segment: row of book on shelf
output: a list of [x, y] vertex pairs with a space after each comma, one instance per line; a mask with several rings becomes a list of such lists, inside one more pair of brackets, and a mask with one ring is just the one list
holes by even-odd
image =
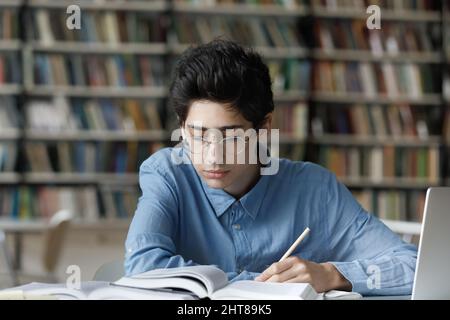
[[19, 56], [18, 52], [0, 52], [0, 85], [5, 84], [21, 84], [21, 68]]
[[384, 62], [380, 63], [360, 62], [343, 62], [322, 61], [314, 63], [312, 73], [312, 90], [318, 92], [343, 94], [350, 93], [359, 93], [368, 98], [375, 98], [379, 96], [383, 96], [391, 98], [397, 98], [405, 95], [411, 99], [418, 99], [423, 98], [425, 94], [439, 93], [441, 84], [436, 77], [439, 66], [427, 64], [401, 63]]
[[[120, 174], [125, 173], [135, 173], [138, 171], [140, 164], [152, 154], [164, 146], [164, 144], [159, 142], [152, 143], [134, 142], [78, 142], [73, 143], [65, 142], [50, 143], [38, 142], [26, 142], [24, 146], [25, 162], [26, 171], [38, 173], [83, 173], [87, 174], [106, 173]], [[0, 142], [0, 173], [17, 173], [18, 164], [17, 166], [19, 148], [16, 142]]]
[[[385, 54], [392, 55], [398, 55], [403, 52], [422, 52], [427, 53], [439, 51], [440, 31], [439, 24], [387, 23], [383, 24], [383, 31], [368, 31], [365, 21], [356, 20], [350, 21], [336, 19], [338, 20], [319, 20], [314, 22], [314, 42], [311, 46], [329, 52], [338, 49], [367, 50], [372, 52], [375, 57]], [[273, 18], [260, 18], [200, 17], [182, 16], [175, 21], [175, 34], [172, 41], [177, 44], [206, 43], [217, 37], [224, 35], [231, 39], [254, 47], [301, 48], [309, 47], [302, 30], [295, 21]]]
[[382, 56], [383, 54], [396, 55], [407, 52], [430, 52], [439, 51], [440, 31], [440, 25], [437, 23], [428, 24], [409, 22], [396, 23], [394, 22], [383, 22], [383, 28], [379, 30], [376, 29], [372, 30], [368, 29], [365, 21], [361, 20], [326, 19], [314, 21], [314, 32], [315, 48], [319, 48], [325, 51], [332, 52], [337, 49], [362, 50], [370, 51], [375, 56]]
[[69, 85], [84, 86], [113, 86], [117, 87], [130, 86], [161, 86], [165, 84], [164, 65], [160, 57], [141, 55], [124, 54], [120, 55], [116, 54], [103, 56], [104, 55], [64, 54], [46, 54], [38, 53], [34, 55], [34, 82], [38, 85], [60, 85], [65, 86]]
[[272, 81], [272, 87], [274, 94], [282, 94], [286, 91], [298, 91], [302, 93], [309, 92], [310, 90], [311, 62], [304, 60], [295, 59], [289, 58], [291, 59], [273, 60], [268, 60], [266, 61]]
[[[132, 217], [136, 208], [140, 192], [137, 187], [123, 187], [119, 190], [105, 186], [62, 187], [48, 186], [23, 186], [21, 187], [2, 187], [0, 194], [0, 218], [9, 219], [27, 220], [37, 218], [48, 219], [60, 209], [67, 209], [73, 212], [78, 219], [88, 222], [94, 222], [103, 218], [112, 219]], [[369, 212], [383, 219], [398, 220], [421, 221], [425, 198], [425, 191], [371, 190], [354, 190], [353, 194], [360, 204]]]
[[238, 5], [242, 4], [258, 6], [270, 5], [274, 5], [291, 9], [297, 7], [303, 6], [308, 2], [305, 0], [175, 0], [174, 2], [177, 4], [188, 4], [194, 6], [198, 6], [202, 7], [204, 6], [227, 5]]
[[[332, 108], [328, 105], [316, 104], [311, 109], [306, 102], [277, 102], [273, 118], [273, 128], [278, 128], [282, 134], [292, 137], [302, 139], [310, 136], [318, 138], [324, 135], [340, 136], [340, 135], [369, 138], [412, 138], [425, 141], [430, 137], [443, 136], [443, 141], [450, 141], [450, 112], [438, 107], [422, 106], [412, 106], [408, 104], [385, 105], [371, 104], [340, 105]], [[69, 99], [62, 96], [56, 96], [52, 99], [37, 99], [31, 100], [25, 104], [23, 114], [18, 111], [15, 98], [8, 96], [0, 96], [0, 133], [12, 129], [20, 128], [23, 122], [26, 129], [35, 132], [52, 134], [56, 136], [62, 132], [78, 133], [99, 131], [103, 132], [110, 131], [128, 133], [157, 130], [162, 131], [166, 126], [163, 120], [164, 108], [160, 101], [151, 99], [102, 98], [94, 99], [73, 98]]]
[[123, 132], [133, 132], [151, 130], [163, 130], [163, 123], [161, 118], [162, 108], [161, 104], [157, 100], [138, 99], [110, 99], [106, 98], [94, 99], [68, 99], [65, 97], [57, 96], [50, 100], [33, 100], [25, 105], [27, 123], [26, 128], [31, 130], [35, 130], [52, 133], [72, 131], [73, 132], [90, 130], [97, 131], [113, 130]]
[[353, 9], [351, 10], [365, 9], [372, 4], [380, 6], [381, 8], [400, 11], [418, 10], [423, 11], [440, 11], [441, 7], [440, 1], [418, 0], [377, 0], [375, 1], [369, 0], [311, 0], [310, 5], [317, 7], [322, 7], [326, 9], [336, 11], [340, 9]]
[[440, 106], [433, 108], [429, 106], [422, 107], [416, 106], [414, 107], [408, 104], [400, 104], [380, 105], [376, 104], [370, 105], [360, 104], [331, 107], [327, 105], [316, 104], [312, 109], [311, 130], [313, 136], [318, 137], [324, 134], [339, 135], [351, 135], [361, 137], [404, 137], [417, 138], [417, 140], [429, 138], [429, 136], [441, 134], [439, 124], [442, 118], [443, 111]]
[[[162, 16], [141, 14], [134, 12], [86, 12], [83, 16], [83, 24], [88, 27], [74, 31], [66, 28], [66, 15], [60, 11], [44, 9], [38, 9], [29, 13], [32, 24], [36, 27], [29, 30], [29, 39], [38, 41], [49, 46], [56, 41], [70, 41], [117, 44], [122, 43], [165, 43], [167, 21]], [[438, 50], [440, 38], [439, 23], [425, 24], [420, 24], [409, 22], [384, 22], [382, 30], [368, 30], [365, 21], [357, 20], [328, 19], [314, 21], [314, 42], [313, 47], [322, 49], [326, 51], [337, 49], [347, 49], [370, 50], [375, 55], [386, 53], [397, 55], [401, 52], [430, 52]], [[169, 40], [174, 44], [206, 43], [219, 36], [225, 36], [241, 43], [258, 47], [307, 47], [305, 28], [300, 28], [295, 19], [264, 17], [201, 16], [179, 15], [174, 20], [174, 33]]]
[[369, 212], [374, 213], [381, 219], [392, 220], [410, 221], [421, 222], [422, 220], [426, 192], [417, 190], [411, 191], [385, 190], [353, 190], [352, 193], [363, 208]]
[[236, 41], [250, 46], [259, 47], [277, 47], [281, 48], [286, 47], [306, 47], [306, 43], [300, 32], [296, 19], [268, 17], [236, 17], [214, 16], [213, 18], [206, 16], [194, 16], [179, 14], [173, 22], [175, 31], [171, 41], [176, 44], [206, 43], [217, 37], [225, 36]]
[[236, 5], [241, 4], [262, 6], [267, 5], [276, 5], [290, 9], [307, 5], [315, 7], [322, 7], [331, 10], [335, 10], [348, 8], [353, 9], [366, 9], [371, 4], [375, 4], [383, 8], [393, 10], [433, 10], [438, 11], [441, 9], [439, 2], [426, 0], [362, 0], [175, 0], [175, 3], [192, 5], [201, 7], [205, 6], [226, 5]]
[[[125, 133], [156, 130], [163, 130], [162, 111], [162, 106], [157, 100], [109, 98], [87, 99], [76, 98], [70, 99], [60, 96], [56, 96], [52, 99], [33, 100], [25, 104], [25, 128], [33, 132], [46, 133], [56, 135], [65, 132], [77, 133], [93, 131], [113, 131]], [[293, 137], [302, 138], [306, 137], [308, 128], [308, 108], [305, 102], [289, 103], [279, 103], [275, 110], [273, 128], [279, 128], [281, 132]], [[10, 97], [2, 97], [0, 101], [0, 120], [1, 128], [19, 128], [20, 116], [14, 104], [14, 99]]]
[[382, 182], [394, 178], [409, 178], [426, 183], [435, 184], [439, 183], [440, 176], [440, 154], [438, 146], [422, 147], [401, 147], [389, 145], [384, 146], [358, 147], [326, 146], [320, 146], [318, 152], [318, 158], [317, 162], [329, 169], [339, 177], [357, 179], [367, 179], [373, 182]]
[[[310, 110], [306, 102], [288, 103], [279, 103], [276, 107], [273, 118], [273, 128], [279, 128], [282, 135], [302, 139], [307, 138], [310, 125], [312, 137], [320, 137], [324, 135], [340, 135], [369, 138], [402, 138], [406, 137], [425, 141], [428, 137], [444, 135], [444, 140], [450, 141], [450, 113], [438, 107], [434, 108], [428, 107], [420, 108], [411, 106], [407, 104], [393, 105], [358, 105], [331, 107], [319, 104]], [[56, 136], [63, 131], [76, 134], [81, 132], [110, 131], [129, 133], [142, 131], [163, 130], [164, 126], [162, 120], [162, 107], [160, 103], [154, 100], [118, 99], [69, 99], [59, 96], [51, 100], [33, 100], [25, 105], [25, 128], [33, 132], [47, 133]], [[0, 132], [5, 130], [19, 128], [22, 118], [18, 112], [13, 97], [2, 96], [0, 100]], [[440, 125], [443, 121], [442, 130]]]
[[115, 189], [108, 186], [59, 187], [53, 186], [21, 186], [17, 187], [1, 187], [0, 192], [0, 218], [8, 219], [27, 220], [39, 218], [48, 219], [59, 210], [64, 209], [71, 211], [77, 219], [87, 222], [94, 222], [100, 219], [111, 219], [130, 218], [134, 213], [140, 192], [136, 186], [122, 187], [119, 189]]
[[[268, 62], [276, 93], [283, 93], [283, 90], [294, 90], [308, 93], [311, 83], [313, 92], [342, 94], [351, 93], [359, 93], [368, 98], [376, 98], [380, 96], [395, 98], [408, 96], [412, 99], [421, 99], [427, 94], [438, 94], [440, 90], [440, 82], [435, 77], [437, 66], [426, 64], [400, 63], [338, 62], [324, 61], [316, 62], [311, 66], [310, 62], [299, 60], [292, 59], [285, 61], [272, 61]], [[34, 58], [35, 64], [34, 82], [38, 85], [77, 86], [124, 87], [132, 86], [159, 87], [164, 86], [166, 82], [163, 65], [161, 58], [142, 55], [109, 55], [105, 56], [73, 54], [69, 55], [55, 54], [36, 54]]]
[[0, 96], [0, 132], [8, 130], [13, 129], [19, 128], [20, 124], [20, 118], [17, 107], [17, 100], [10, 96]]
[[14, 142], [0, 142], [0, 173], [5, 172], [14, 172], [16, 167], [16, 163], [18, 154], [17, 144]]
[[[326, 167], [341, 177], [358, 178], [366, 178], [376, 182], [381, 182], [385, 179], [400, 178], [410, 178], [434, 184], [439, 183], [440, 171], [440, 156], [439, 147], [402, 147], [394, 146], [348, 147], [319, 145], [318, 150], [317, 162]], [[126, 142], [26, 142], [24, 146], [28, 171], [35, 172], [91, 173], [97, 172], [116, 173], [137, 173], [140, 164], [153, 153], [164, 146], [159, 142], [151, 143], [130, 141]], [[0, 148], [0, 168], [12, 171], [15, 166], [17, 147], [14, 143], [1, 143]], [[290, 158], [294, 160], [303, 160], [291, 154]]]
[[162, 43], [166, 42], [166, 37], [167, 21], [164, 16], [130, 11], [85, 11], [81, 17], [81, 22], [84, 27], [77, 30], [71, 30], [66, 27], [67, 14], [59, 9], [50, 10], [46, 9], [38, 9], [28, 12], [29, 20], [34, 28], [27, 29], [28, 33], [28, 39], [32, 40], [36, 40], [46, 45], [51, 45], [58, 41], [71, 41], [91, 43], [107, 43], [111, 44], [126, 43]]
[[[36, 54], [34, 58], [35, 66], [34, 80], [36, 85], [60, 85], [65, 86], [69, 85], [80, 86], [110, 86], [114, 87], [135, 86], [156, 87], [163, 86], [166, 82], [163, 60], [159, 57], [140, 55], [98, 55], [72, 54], [68, 55], [62, 54]], [[290, 59], [266, 61], [273, 81], [273, 89], [275, 93], [283, 93], [284, 90], [288, 90], [305, 92], [309, 90], [310, 86], [311, 62], [304, 60]]]
[[[379, 95], [394, 98], [401, 96], [406, 96], [419, 99], [425, 95], [439, 92], [438, 82], [433, 76], [433, 70], [436, 66], [424, 64], [401, 63], [395, 64], [386, 62], [382, 63], [354, 62], [317, 62], [312, 65], [309, 61], [303, 60], [290, 59], [282, 61], [267, 61], [274, 84], [273, 88], [275, 93], [283, 93], [283, 90], [295, 90], [303, 92], [308, 92], [310, 88], [310, 75], [312, 71], [312, 87], [313, 91], [324, 93], [360, 93], [369, 98], [375, 98]], [[104, 57], [92, 55], [64, 55], [56, 54], [48, 55], [40, 54], [35, 56], [35, 83], [39, 85], [113, 86], [117, 87], [130, 86], [164, 86], [165, 80], [162, 61], [158, 58], [146, 56], [118, 55]], [[4, 73], [6, 81], [13, 82], [18, 82], [19, 78], [14, 78], [17, 72]]]
[[19, 34], [19, 25], [18, 14], [17, 10], [13, 8], [9, 8], [5, 7], [0, 9], [0, 40], [14, 40], [18, 38]]
[[159, 142], [152, 143], [131, 141], [123, 142], [97, 142], [77, 141], [72, 143], [66, 142], [26, 142], [24, 147], [27, 160], [27, 169], [32, 172], [81, 173], [86, 173], [90, 174], [99, 173], [135, 173], [138, 171], [140, 164], [152, 154], [163, 147], [163, 143]]

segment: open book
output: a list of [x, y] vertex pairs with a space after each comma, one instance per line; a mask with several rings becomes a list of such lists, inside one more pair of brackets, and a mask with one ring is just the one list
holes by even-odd
[[68, 288], [66, 284], [31, 283], [21, 286], [0, 291], [0, 300], [9, 299], [77, 299], [107, 300], [111, 299], [120, 300], [124, 299], [147, 300], [192, 300], [201, 298], [220, 299], [289, 300], [294, 299], [306, 300], [329, 299], [354, 299], [361, 298], [360, 294], [340, 291], [331, 291], [324, 294], [318, 294], [311, 285], [304, 283], [273, 283], [244, 280], [242, 281], [228, 282], [227, 275], [221, 270], [213, 266], [202, 265], [177, 268], [157, 269], [129, 277], [124, 277], [113, 283], [100, 281], [94, 281], [82, 282], [80, 289]]
[[223, 271], [214, 266], [208, 265], [203, 265], [164, 269], [157, 269], [128, 277], [123, 277], [112, 284], [129, 288], [152, 289], [171, 289], [182, 290], [193, 294], [200, 299], [207, 298], [216, 300], [223, 299], [287, 300], [312, 300], [332, 298], [333, 299], [357, 299], [362, 297], [358, 293], [338, 291], [333, 290], [325, 294], [318, 294], [310, 284], [306, 283], [278, 283], [260, 282], [248, 280], [237, 281], [229, 283], [227, 276]]
[[193, 300], [196, 298], [190, 294], [173, 292], [172, 290], [146, 290], [134, 288], [122, 287], [112, 285], [108, 282], [98, 281], [89, 281], [87, 282], [82, 282], [80, 289], [70, 288], [63, 284], [58, 284], [40, 283], [36, 282], [0, 291], [0, 300], [46, 300], [50, 299], [67, 300], [122, 300], [126, 299], [141, 300]]

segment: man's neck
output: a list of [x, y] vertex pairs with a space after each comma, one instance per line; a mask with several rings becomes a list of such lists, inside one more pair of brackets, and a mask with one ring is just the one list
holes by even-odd
[[237, 199], [239, 199], [247, 193], [256, 185], [260, 178], [260, 164], [256, 164], [249, 167], [248, 173], [243, 177], [244, 181], [239, 181], [239, 185], [232, 185], [224, 189], [224, 191], [225, 191]]

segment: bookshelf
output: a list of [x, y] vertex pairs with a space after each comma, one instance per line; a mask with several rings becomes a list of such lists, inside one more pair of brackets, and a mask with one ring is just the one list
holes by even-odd
[[[0, 146], [15, 144], [25, 151], [17, 151], [13, 170], [0, 170], [0, 219], [11, 217], [6, 212], [14, 211], [13, 219], [39, 221], [52, 211], [39, 205], [46, 199], [66, 203], [80, 213], [78, 225], [85, 228], [102, 225], [126, 227], [139, 195], [137, 171], [139, 162], [159, 148], [170, 144], [170, 130], [175, 125], [167, 106], [169, 74], [175, 60], [190, 44], [207, 42], [221, 35], [253, 48], [263, 55], [271, 73], [276, 107], [274, 127], [281, 127], [279, 155], [293, 159], [313, 161], [332, 169], [365, 207], [384, 219], [419, 221], [426, 187], [450, 184], [450, 113], [448, 109], [450, 98], [449, 38], [450, 18], [448, 4], [437, 1], [382, 1], [382, 31], [368, 31], [364, 29], [367, 17], [365, 1], [349, 1], [293, 0], [289, 1], [187, 0], [148, 1], [144, 0], [5, 0], [0, 3], [0, 19], [5, 10], [16, 12], [30, 23], [22, 24], [16, 19], [18, 32], [13, 36], [0, 36], [0, 57], [17, 56], [20, 78], [0, 83], [0, 106], [8, 102], [16, 107], [21, 118], [16, 125], [0, 131]], [[68, 32], [64, 27], [65, 8], [73, 3], [82, 7], [85, 30]], [[30, 210], [34, 206], [45, 214]]]
[[20, 95], [22, 94], [21, 63], [20, 58], [21, 46], [20, 33], [18, 21], [19, 11], [23, 1], [15, 1], [7, 0], [0, 3], [0, 109], [0, 188], [16, 185], [20, 182], [21, 176], [17, 170], [16, 163], [19, 151], [18, 144], [21, 138], [20, 120], [18, 116]]
[[[166, 70], [166, 58], [169, 53], [166, 36], [169, 1], [75, 1], [27, 0], [0, 4], [0, 9], [14, 7], [27, 22], [15, 39], [0, 39], [0, 52], [16, 52], [23, 62], [23, 79], [18, 83], [1, 83], [0, 92], [1, 96], [18, 96], [21, 119], [20, 126], [0, 132], [1, 141], [14, 140], [22, 149], [13, 172], [0, 173], [1, 205], [1, 221], [5, 224], [9, 220], [40, 222], [61, 206], [67, 207], [77, 214], [77, 227], [90, 228], [100, 225], [124, 229], [134, 211], [138, 196], [138, 167], [140, 162], [169, 141], [164, 105], [167, 97]], [[90, 27], [72, 31], [65, 30], [66, 8], [74, 3], [83, 9], [82, 23]], [[45, 203], [56, 204], [46, 207]]]

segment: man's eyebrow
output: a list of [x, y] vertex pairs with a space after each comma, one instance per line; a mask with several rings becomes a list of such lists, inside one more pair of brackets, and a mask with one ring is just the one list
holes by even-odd
[[243, 129], [245, 127], [241, 125], [232, 125], [224, 126], [217, 128], [210, 128], [199, 126], [188, 124], [187, 126], [192, 129], [196, 130], [200, 130], [205, 131], [211, 129], [216, 129], [222, 131], [224, 131], [228, 129], [239, 129], [239, 128]]

